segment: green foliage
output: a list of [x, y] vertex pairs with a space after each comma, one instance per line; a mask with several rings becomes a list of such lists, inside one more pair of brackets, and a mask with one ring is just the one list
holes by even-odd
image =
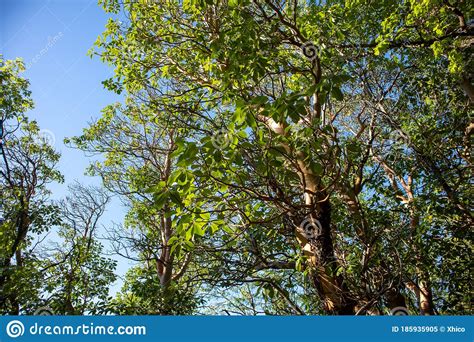
[[[130, 22], [110, 20], [103, 35], [96, 42], [95, 52], [115, 68], [115, 76], [104, 83], [110, 90], [127, 94], [128, 107], [112, 106], [104, 111], [104, 117], [74, 141], [82, 149], [107, 153], [105, 162], [92, 168], [118, 183], [124, 179], [142, 186], [132, 187], [149, 201], [134, 200], [128, 223], [137, 226], [155, 213], [171, 219], [172, 235], [166, 242], [177, 259], [188, 253], [196, 257], [190, 272], [205, 268], [202, 282], [222, 286], [237, 286], [244, 282], [255, 284], [235, 293], [245, 314], [260, 311], [243, 309], [255, 298], [266, 313], [289, 313], [301, 304], [307, 312], [316, 312], [324, 295], [316, 283], [312, 302], [306, 302], [307, 280], [318, 274], [294, 237], [295, 228], [309, 211], [307, 183], [312, 182], [315, 199], [329, 198], [332, 210], [329, 227], [334, 243], [324, 248], [333, 250], [337, 263], [324, 266], [328, 276], [345, 280], [347, 296], [364, 308], [383, 313], [384, 293], [393, 289], [403, 292], [412, 308], [418, 307], [416, 295], [406, 290], [404, 284], [430, 282], [438, 310], [448, 312], [455, 299], [467, 302], [463, 294], [468, 257], [469, 192], [464, 181], [471, 176], [463, 149], [468, 148], [464, 131], [469, 124], [468, 105], [456, 82], [469, 76], [469, 32], [465, 22], [472, 12], [468, 4], [428, 1], [330, 1], [319, 4], [300, 2], [294, 7], [286, 3], [261, 2], [169, 1], [126, 3], [123, 7]], [[154, 178], [155, 170], [142, 160], [126, 169], [131, 142], [111, 140], [135, 130], [113, 125], [117, 109], [126, 122], [136, 122], [135, 107], [145, 114], [138, 122], [159, 136], [176, 135], [172, 146], [160, 140], [156, 145], [172, 150], [171, 173]], [[454, 240], [464, 246], [453, 277], [447, 275], [453, 256], [448, 252]], [[105, 10], [119, 12], [119, 1], [104, 1]], [[292, 287], [284, 272], [296, 272], [300, 284]], [[313, 46], [315, 53], [309, 60], [299, 51], [302, 46]], [[146, 239], [153, 242], [151, 224], [147, 223]], [[322, 212], [316, 203], [311, 210]]]
[[39, 127], [35, 121], [29, 121], [26, 112], [34, 107], [28, 88], [29, 83], [18, 74], [25, 69], [21, 60], [5, 61], [0, 55], [0, 116], [2, 127], [2, 134], [0, 140], [0, 310], [4, 313], [18, 314], [21, 307], [29, 308], [39, 301], [40, 291], [43, 276], [39, 268], [42, 258], [38, 255], [34, 238], [49, 231], [51, 226], [59, 222], [58, 208], [47, 200], [49, 193], [47, 185], [52, 182], [62, 182], [62, 176], [55, 167], [60, 155], [41, 136]]
[[[125, 221], [111, 230], [114, 251], [138, 263], [128, 271], [122, 291], [114, 298], [108, 298], [107, 288], [114, 279], [115, 262], [103, 256], [102, 246], [86, 227], [77, 230], [78, 217], [60, 224], [61, 238], [72, 243], [52, 256], [51, 278], [44, 292], [52, 293], [54, 307], [64, 313], [167, 314], [215, 313], [262, 314], [386, 314], [401, 297], [410, 310], [422, 314], [472, 314], [469, 272], [472, 249], [471, 179], [472, 97], [472, 7], [467, 2], [334, 0], [320, 2], [226, 1], [199, 0], [179, 1], [133, 1], [103, 0], [99, 2], [109, 14], [125, 13], [126, 19], [112, 16], [90, 53], [114, 68], [114, 75], [103, 82], [105, 88], [124, 96], [124, 101], [104, 107], [101, 118], [66, 142], [84, 151], [101, 154], [100, 160], [89, 165], [88, 174], [101, 177], [105, 189], [121, 197], [128, 209]], [[38, 126], [23, 116], [31, 106], [26, 81], [17, 77], [21, 62], [2, 62], [2, 103], [8, 121], [17, 117], [25, 134], [6, 142], [7, 150], [39, 158], [40, 176], [49, 181], [61, 179], [52, 166], [58, 157], [47, 145], [35, 142]], [[55, 223], [56, 207], [29, 199], [35, 206], [27, 209], [33, 233], [44, 233]], [[12, 213], [22, 212], [25, 188], [2, 184]], [[1, 250], [11, 250], [15, 237], [14, 215], [2, 222]], [[35, 285], [41, 274], [14, 267], [9, 279], [30, 278]], [[36, 285], [29, 291], [15, 296], [29, 303], [41, 294]], [[33, 253], [23, 264], [34, 265], [41, 261]], [[26, 237], [15, 249], [24, 250], [32, 242]], [[309, 235], [303, 224], [318, 222]], [[9, 293], [20, 292], [9, 280]], [[204, 303], [204, 293], [212, 297]]]
[[190, 287], [183, 287], [176, 283], [171, 284], [165, 288], [161, 286], [155, 270], [138, 267], [133, 267], [127, 273], [126, 278], [122, 289], [108, 305], [107, 310], [111, 313], [122, 315], [189, 315], [195, 313], [202, 300], [197, 295], [196, 290]]

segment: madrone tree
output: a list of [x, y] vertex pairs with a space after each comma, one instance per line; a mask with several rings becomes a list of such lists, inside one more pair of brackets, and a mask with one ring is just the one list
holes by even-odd
[[[159, 276], [168, 264], [161, 264], [164, 255], [184, 261], [187, 252], [207, 256], [192, 269], [191, 281], [226, 287], [247, 283], [256, 285], [270, 302], [270, 310], [299, 313], [354, 314], [383, 314], [400, 305], [422, 314], [449, 312], [470, 312], [468, 265], [472, 247], [468, 228], [472, 223], [468, 185], [471, 173], [470, 139], [473, 125], [468, 111], [472, 109], [471, 8], [466, 2], [432, 1], [224, 1], [132, 1], [102, 0], [103, 7], [110, 12], [124, 11], [127, 20], [110, 20], [104, 34], [96, 41], [96, 53], [115, 68], [115, 76], [104, 83], [109, 89], [142, 99], [139, 110], [148, 114], [139, 132], [126, 126], [109, 126], [112, 116], [109, 108], [102, 119], [75, 142], [88, 151], [88, 143], [97, 144], [93, 151], [109, 153], [105, 167], [116, 163], [127, 170], [112, 178], [116, 185], [133, 184], [126, 194], [136, 194], [146, 206], [142, 218], [159, 225], [155, 232], [166, 233], [166, 221], [175, 223], [172, 237], [163, 235], [157, 251], [141, 252], [142, 261], [155, 260]], [[304, 297], [295, 293], [313, 295], [309, 313], [301, 309]], [[139, 169], [122, 161], [125, 157], [141, 158]], [[154, 179], [136, 172], [150, 166], [156, 171]], [[176, 161], [173, 168], [166, 169], [166, 153]], [[126, 106], [127, 118], [138, 109]], [[155, 135], [168, 138], [147, 143]], [[102, 129], [109, 137], [105, 150]], [[161, 160], [154, 166], [153, 157]], [[200, 245], [193, 243], [202, 236]]]

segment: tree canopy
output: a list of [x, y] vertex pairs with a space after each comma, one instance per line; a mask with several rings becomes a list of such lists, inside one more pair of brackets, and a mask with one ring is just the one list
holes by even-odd
[[[473, 8], [468, 1], [375, 1], [355, 0], [307, 1], [235, 0], [135, 1], [101, 0], [100, 4], [112, 17], [89, 53], [114, 69], [114, 76], [102, 82], [108, 90], [124, 95], [124, 102], [110, 104], [82, 135], [66, 139], [67, 145], [102, 156], [88, 168], [89, 175], [101, 177], [104, 189], [74, 189], [82, 195], [63, 205], [58, 223], [47, 220], [56, 211], [46, 203], [27, 209], [43, 189], [42, 184], [60, 177], [49, 164], [59, 157], [44, 144], [30, 146], [37, 126], [22, 119], [31, 105], [26, 81], [17, 77], [13, 61], [2, 65], [2, 90], [0, 108], [6, 120], [21, 118], [27, 134], [25, 138], [6, 139], [1, 166], [2, 213], [12, 213], [2, 225], [5, 248], [0, 286], [4, 312], [26, 307], [30, 296], [45, 298], [44, 292], [62, 299], [54, 306], [63, 313], [168, 314], [272, 314], [383, 315], [404, 306], [410, 314], [471, 314], [472, 196], [472, 105], [474, 101], [472, 45], [474, 37]], [[28, 274], [28, 278], [49, 275], [48, 287], [31, 294], [19, 294], [9, 287], [17, 273], [32, 268], [21, 263], [45, 263], [27, 251], [29, 239], [21, 225], [21, 215], [27, 215], [31, 228], [61, 226], [61, 236], [69, 242], [47, 260], [55, 270]], [[113, 252], [136, 263], [127, 273], [121, 292], [109, 299], [106, 288], [115, 280], [113, 262], [103, 255], [103, 247], [97, 240], [89, 219], [99, 217], [110, 196], [118, 196], [128, 209], [125, 221], [108, 228], [108, 240]], [[14, 165], [22, 163], [23, 149], [28, 149], [27, 156], [42, 155], [34, 195], [28, 189], [29, 168], [16, 173]], [[10, 262], [17, 252], [15, 268]]]

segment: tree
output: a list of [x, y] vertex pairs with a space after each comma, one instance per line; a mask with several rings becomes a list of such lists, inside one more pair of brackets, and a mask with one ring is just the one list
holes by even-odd
[[[146, 229], [139, 245], [148, 249], [156, 233], [174, 230], [157, 244], [166, 252], [157, 257], [140, 249], [142, 263], [152, 259], [168, 267], [175, 256], [185, 264], [183, 254], [206, 255], [187, 270], [191, 281], [226, 287], [251, 283], [261, 289], [265, 303], [286, 304], [279, 312], [302, 311], [300, 303], [286, 292], [303, 295], [308, 282], [314, 294], [310, 308], [316, 307], [328, 314], [381, 314], [401, 305], [423, 314], [449, 311], [460, 301], [457, 312], [470, 313], [467, 274], [472, 246], [468, 229], [472, 222], [468, 181], [471, 177], [470, 141], [472, 123], [471, 44], [474, 29], [467, 21], [473, 10], [463, 1], [454, 5], [447, 1], [400, 2], [338, 1], [313, 2], [293, 1], [186, 1], [124, 2], [103, 0], [104, 9], [111, 12], [125, 11], [127, 21], [110, 20], [104, 33], [96, 42], [97, 52], [104, 61], [115, 66], [115, 76], [104, 83], [111, 91], [126, 92], [129, 99], [121, 117], [116, 115], [117, 106], [106, 110], [102, 119], [74, 141], [81, 149], [107, 153], [105, 181], [125, 188], [124, 196], [140, 197], [131, 213]], [[461, 249], [454, 270], [447, 271], [453, 264], [452, 246]], [[291, 289], [289, 278], [296, 271], [299, 284]], [[152, 229], [156, 213], [164, 225]], [[164, 268], [159, 266], [157, 274], [162, 277]], [[152, 135], [160, 137], [149, 144]], [[161, 157], [154, 165], [153, 156]]]
[[58, 233], [60, 241], [56, 242], [54, 248], [47, 248], [44, 254], [50, 254], [45, 259], [42, 270], [45, 282], [42, 294], [48, 296], [41, 301], [47, 304], [55, 314], [80, 315], [102, 312], [108, 301], [109, 287], [116, 279], [115, 271], [116, 261], [103, 256], [103, 245], [99, 242], [97, 230], [100, 218], [104, 214], [109, 198], [104, 189], [92, 186], [84, 186], [76, 182], [69, 186], [69, 195], [57, 205], [61, 208], [61, 222]]
[[48, 202], [47, 183], [62, 181], [62, 175], [54, 168], [60, 156], [40, 134], [40, 129], [35, 121], [29, 121], [25, 113], [34, 106], [28, 90], [28, 82], [18, 75], [25, 68], [20, 60], [11, 61], [2, 59], [0, 61], [0, 80], [1, 84], [0, 101], [0, 124], [2, 133], [0, 137], [0, 218], [0, 283], [0, 308], [3, 313], [17, 314], [26, 307], [29, 307], [38, 300], [41, 277], [37, 270], [40, 261], [36, 252], [37, 243], [34, 243], [34, 238], [48, 231], [50, 227], [58, 221], [57, 207]]
[[[110, 230], [110, 241], [116, 253], [139, 264], [128, 272], [122, 292], [114, 301], [111, 311], [120, 313], [177, 314], [184, 314], [192, 312], [199, 302], [191, 290], [186, 293], [182, 288], [191, 289], [182, 280], [193, 258], [190, 249], [192, 242], [184, 239], [182, 245], [173, 248], [172, 244], [184, 229], [193, 230], [200, 223], [187, 221], [175, 214], [180, 202], [187, 195], [181, 191], [179, 195], [175, 188], [182, 181], [172, 174], [176, 167], [176, 159], [172, 154], [176, 147], [176, 140], [190, 130], [184, 126], [170, 120], [162, 109], [153, 106], [153, 97], [146, 94], [130, 94], [124, 106], [117, 104], [105, 108], [103, 117], [86, 130], [83, 136], [71, 140], [78, 146], [89, 153], [104, 153], [105, 162], [91, 165], [89, 174], [100, 176], [108, 189], [121, 197], [128, 210], [125, 224]], [[200, 200], [193, 198], [193, 188], [188, 187], [189, 206], [199, 206]], [[136, 304], [131, 298], [138, 300]]]

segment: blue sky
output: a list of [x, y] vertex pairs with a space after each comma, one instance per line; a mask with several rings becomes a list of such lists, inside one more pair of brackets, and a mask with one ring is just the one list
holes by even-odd
[[[83, 175], [90, 160], [81, 152], [64, 146], [62, 139], [80, 134], [90, 121], [99, 117], [101, 109], [107, 105], [122, 99], [118, 96], [104, 89], [101, 82], [112, 75], [112, 69], [95, 57], [91, 59], [87, 54], [97, 37], [103, 32], [108, 16], [97, 4], [97, 0], [0, 0], [0, 52], [6, 60], [21, 57], [27, 66], [26, 72], [22, 76], [30, 80], [30, 88], [35, 105], [35, 109], [29, 113], [30, 118], [37, 120], [41, 128], [53, 133], [55, 140], [55, 148], [63, 154], [58, 167], [65, 177], [65, 183], [51, 185], [54, 200], [66, 195], [67, 185], [75, 179], [85, 184], [99, 184], [99, 180]], [[120, 222], [125, 212], [116, 199], [110, 206], [102, 221], [106, 225], [111, 221]], [[123, 275], [129, 266], [126, 261], [120, 259], [118, 273]], [[114, 292], [119, 288], [119, 282], [114, 288]]]

